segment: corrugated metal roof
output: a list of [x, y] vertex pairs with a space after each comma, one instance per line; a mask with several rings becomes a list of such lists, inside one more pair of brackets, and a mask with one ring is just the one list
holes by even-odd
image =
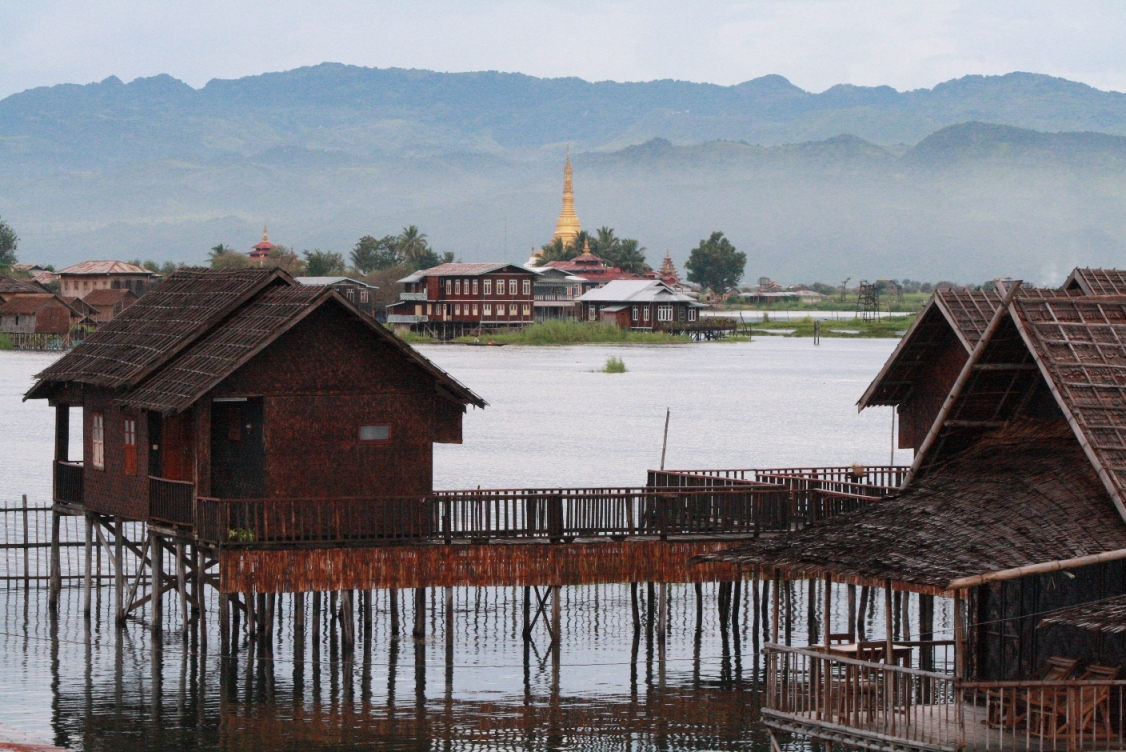
[[313, 277], [306, 276], [294, 278], [300, 283], [304, 285], [315, 286], [330, 286], [344, 283], [372, 289], [378, 289], [378, 287], [346, 276], [323, 276]]
[[8, 276], [0, 275], [0, 294], [28, 294], [45, 293], [44, 289], [36, 284], [22, 280], [18, 280]]
[[678, 302], [700, 307], [705, 307], [695, 300], [674, 290], [659, 280], [615, 280], [602, 287], [591, 290], [581, 296], [579, 300], [586, 302], [632, 303], [665, 303]]
[[90, 292], [81, 299], [90, 306], [107, 306], [116, 304], [125, 298], [130, 297], [137, 299], [138, 297], [132, 290], [125, 288], [99, 288]]
[[479, 276], [507, 268], [511, 268], [512, 272], [528, 274], [529, 270], [515, 264], [507, 263], [449, 263], [423, 270], [419, 270], [404, 278], [399, 280], [399, 283], [413, 283], [430, 276]]
[[141, 267], [124, 262], [112, 260], [91, 260], [67, 267], [58, 272], [59, 275], [98, 275], [121, 274], [141, 274], [156, 277], [155, 273]]

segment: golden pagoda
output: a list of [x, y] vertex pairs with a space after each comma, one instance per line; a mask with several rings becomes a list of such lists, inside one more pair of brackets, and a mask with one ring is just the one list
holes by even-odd
[[572, 169], [569, 159], [569, 148], [564, 169], [564, 182], [562, 210], [557, 222], [553, 240], [560, 239], [565, 247], [573, 244], [581, 230], [580, 220], [575, 213], [572, 176]]

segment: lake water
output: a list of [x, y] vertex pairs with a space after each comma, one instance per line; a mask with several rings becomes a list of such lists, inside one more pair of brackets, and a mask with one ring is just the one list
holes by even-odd
[[[58, 620], [48, 618], [45, 590], [14, 585], [0, 591], [0, 722], [60, 745], [86, 750], [438, 748], [607, 749], [767, 749], [756, 711], [761, 669], [756, 651], [766, 624], [755, 625], [751, 583], [743, 588], [740, 619], [728, 634], [718, 627], [715, 586], [706, 584], [704, 629], [695, 632], [695, 597], [691, 586], [672, 586], [669, 644], [663, 665], [649, 631], [632, 632], [629, 585], [564, 588], [562, 640], [558, 666], [552, 664], [542, 631], [528, 648], [520, 637], [520, 593], [504, 588], [455, 590], [451, 655], [446, 653], [446, 613], [439, 590], [425, 642], [390, 639], [387, 593], [377, 593], [372, 641], [346, 663], [327, 624], [321, 642], [295, 652], [287, 598], [273, 656], [255, 656], [244, 649], [234, 661], [219, 661], [215, 632], [207, 653], [182, 643], [176, 631], [178, 606], [168, 601], [172, 624], [155, 647], [143, 623], [132, 622], [120, 633], [112, 626], [112, 591], [99, 590], [89, 627], [83, 618], [80, 589], [65, 587]], [[756, 467], [889, 462], [891, 451], [891, 410], [856, 411], [855, 402], [895, 345], [891, 340], [763, 340], [747, 343], [715, 343], [655, 347], [591, 346], [556, 348], [426, 346], [419, 349], [486, 400], [490, 407], [466, 414], [463, 444], [435, 447], [435, 488], [643, 485], [646, 470], [659, 465], [665, 409], [671, 410], [666, 467]], [[33, 375], [56, 356], [0, 352], [0, 499], [49, 502], [53, 415], [45, 403], [20, 401]], [[596, 372], [611, 355], [623, 358], [628, 369], [623, 375]], [[910, 462], [910, 452], [896, 452], [896, 463]], [[805, 639], [799, 623], [794, 644]], [[800, 586], [794, 600], [806, 603]]]

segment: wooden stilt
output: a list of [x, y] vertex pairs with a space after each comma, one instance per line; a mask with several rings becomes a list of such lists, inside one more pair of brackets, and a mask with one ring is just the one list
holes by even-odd
[[[319, 656], [321, 641], [322, 605], [322, 593], [319, 591], [314, 591], [312, 599], [312, 633], [311, 637], [314, 651], [314, 661]], [[315, 679], [317, 675], [315, 671], [314, 675]]]
[[663, 651], [666, 639], [668, 616], [668, 605], [667, 601], [668, 593], [668, 584], [663, 582], [659, 585], [658, 608], [658, 643]]
[[305, 625], [305, 596], [304, 592], [298, 592], [293, 594], [292, 604], [293, 612], [293, 627], [295, 635], [300, 642], [304, 643]]
[[149, 531], [151, 570], [151, 601], [152, 615], [151, 630], [155, 638], [159, 637], [163, 629], [163, 586], [164, 582], [162, 541], [160, 535]]
[[732, 598], [731, 602], [732, 624], [735, 625], [738, 623], [739, 617], [740, 604], [742, 596], [742, 578], [735, 580], [732, 585]]
[[561, 605], [560, 601], [561, 589], [558, 585], [552, 588], [552, 623], [551, 627], [552, 635], [553, 662], [557, 664], [559, 660], [559, 653], [561, 645]]
[[370, 644], [373, 630], [373, 591], [369, 589], [364, 591], [363, 620], [363, 631], [365, 646]]
[[177, 540], [175, 544], [177, 587], [180, 599], [182, 626], [182, 639], [185, 643], [188, 639], [190, 625], [188, 615], [187, 581], [185, 559], [185, 548], [182, 541]]
[[[920, 641], [931, 642], [934, 638], [934, 596], [922, 594], [919, 597], [919, 619], [920, 623], [919, 636]], [[934, 670], [934, 648], [925, 646], [920, 649], [920, 668], [924, 670]]]
[[[114, 528], [114, 557], [115, 595], [115, 620], [118, 625], [124, 624], [126, 616], [124, 567], [124, 524], [121, 519], [116, 518]], [[143, 567], [143, 560], [138, 566]]]
[[231, 633], [230, 614], [231, 608], [230, 597], [228, 593], [220, 590], [219, 599], [219, 617], [220, 639], [220, 651], [221, 655], [225, 656], [230, 654]]
[[412, 635], [416, 640], [421, 640], [425, 638], [426, 630], [425, 620], [426, 614], [426, 589], [422, 587], [415, 588], [415, 611]]
[[400, 634], [399, 601], [398, 589], [390, 589], [389, 593], [390, 605], [390, 631], [392, 638], [398, 638]]
[[631, 596], [632, 616], [634, 631], [636, 634], [640, 629], [640, 614], [638, 596], [638, 582], [631, 582]]
[[849, 584], [847, 587], [848, 601], [848, 614], [847, 627], [848, 639], [850, 643], [856, 642], [857, 612], [857, 593], [855, 584]]
[[255, 593], [244, 593], [244, 598], [246, 610], [246, 628], [248, 640], [252, 642], [257, 638], [257, 599]]
[[777, 644], [779, 640], [780, 627], [779, 623], [780, 615], [780, 572], [776, 569], [774, 575], [773, 601], [772, 616], [772, 642]]
[[52, 510], [51, 546], [50, 553], [49, 608], [51, 612], [57, 612], [61, 589], [60, 529], [60, 515]]
[[703, 615], [704, 611], [703, 606], [703, 587], [701, 582], [694, 582], [694, 588], [696, 599], [696, 615], [695, 628], [697, 632], [702, 630]]
[[84, 576], [84, 597], [83, 612], [85, 619], [89, 620], [91, 616], [92, 596], [93, 564], [93, 551], [94, 521], [90, 512], [84, 514], [85, 532], [85, 553]]
[[523, 589], [523, 621], [522, 636], [525, 643], [531, 639], [531, 587], [525, 586]]
[[[241, 615], [240, 610], [237, 606], [238, 600], [238, 593], [230, 593], [228, 596], [228, 604], [233, 607], [231, 634], [230, 654], [235, 656], [240, 639], [240, 621]], [[249, 615], [247, 619], [249, 622]]]
[[830, 574], [824, 575], [823, 610], [823, 618], [824, 638], [823, 642], [826, 647], [826, 652], [828, 652], [832, 634], [831, 607], [832, 578]]
[[863, 642], [866, 638], [866, 617], [869, 606], [870, 590], [869, 586], [862, 586], [860, 594], [859, 608], [857, 615], [856, 628], [858, 640]]
[[900, 618], [901, 628], [900, 632], [902, 641], [911, 641], [910, 616], [910, 592], [903, 592], [901, 595], [901, 614]]
[[341, 607], [340, 614], [341, 622], [342, 646], [345, 653], [350, 654], [354, 653], [355, 620], [353, 603], [354, 595], [354, 591], [350, 589], [341, 592]]
[[195, 575], [195, 582], [194, 589], [197, 613], [197, 625], [199, 636], [199, 642], [201, 646], [201, 651], [205, 653], [205, 647], [207, 643], [206, 583], [204, 571], [204, 563], [206, 556], [202, 555], [198, 545], [192, 545], [192, 553], [193, 567]]

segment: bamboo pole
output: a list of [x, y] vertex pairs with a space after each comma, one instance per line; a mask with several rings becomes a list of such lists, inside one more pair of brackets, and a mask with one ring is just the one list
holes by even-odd
[[185, 551], [183, 542], [177, 540], [175, 544], [176, 571], [177, 581], [177, 588], [180, 598], [182, 625], [182, 641], [187, 642], [189, 634], [188, 603], [185, 558]]
[[[115, 603], [115, 619], [118, 625], [124, 624], [126, 616], [124, 597], [125, 582], [123, 569], [124, 565], [124, 546], [123, 542], [124, 530], [124, 524], [120, 517], [115, 519], [114, 548]], [[138, 566], [143, 567], [143, 559]]]
[[59, 543], [60, 539], [60, 514], [52, 510], [50, 562], [49, 601], [49, 608], [51, 612], [57, 612], [61, 588], [61, 564]]
[[89, 512], [84, 514], [85, 534], [84, 592], [84, 599], [83, 610], [84, 618], [88, 621], [91, 616], [92, 597], [93, 557], [93, 521]]

